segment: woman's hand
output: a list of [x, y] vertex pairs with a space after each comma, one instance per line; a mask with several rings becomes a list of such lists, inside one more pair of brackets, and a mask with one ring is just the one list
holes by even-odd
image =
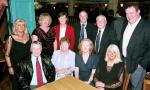
[[98, 87], [103, 87], [104, 89], [105, 85], [103, 82], [99, 81], [98, 80], [95, 84], [95, 85], [98, 89]]
[[8, 70], [10, 75], [14, 75], [14, 72], [13, 67], [8, 67]]

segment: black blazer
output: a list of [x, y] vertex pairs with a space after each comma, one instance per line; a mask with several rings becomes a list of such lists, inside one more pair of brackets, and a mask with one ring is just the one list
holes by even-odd
[[[134, 30], [129, 42], [127, 48], [127, 57], [124, 57], [125, 60], [126, 58], [127, 69], [128, 69], [130, 73], [134, 72], [138, 65], [138, 64], [142, 66], [144, 68], [145, 68], [149, 65], [150, 61], [150, 22], [148, 21], [146, 21], [142, 19], [140, 21], [135, 28], [135, 30]], [[125, 29], [127, 25], [127, 21], [122, 31], [122, 37], [120, 45], [120, 49], [122, 53], [122, 46], [123, 34]]]
[[[30, 83], [32, 79], [33, 72], [33, 68], [31, 60], [24, 60], [20, 62], [19, 62], [18, 66], [17, 75], [18, 79], [19, 87], [21, 90], [30, 90]], [[45, 76], [48, 82], [51, 82], [55, 80], [55, 69], [53, 65], [50, 60], [43, 58], [42, 59], [42, 65]]]
[[[106, 53], [107, 48], [110, 44], [114, 44], [118, 45], [117, 35], [116, 34], [115, 30], [114, 30], [108, 26], [106, 26], [101, 39], [100, 45], [100, 49], [98, 54], [100, 59], [100, 60], [104, 60]], [[95, 35], [95, 41], [96, 39], [97, 31]], [[98, 32], [98, 27], [97, 30]], [[94, 50], [95, 50], [95, 49], [94, 48]]]
[[[78, 22], [74, 24], [74, 27], [75, 31], [74, 29], [75, 35], [75, 52], [78, 53], [78, 48], [79, 40], [80, 36], [81, 26], [80, 22]], [[87, 22], [87, 24], [85, 28], [87, 33], [87, 38], [91, 39], [94, 44], [94, 39], [95, 35], [94, 37], [94, 32], [96, 32], [96, 27], [91, 23]]]

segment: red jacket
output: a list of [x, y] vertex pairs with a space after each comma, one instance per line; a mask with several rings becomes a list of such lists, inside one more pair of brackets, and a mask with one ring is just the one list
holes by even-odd
[[[69, 49], [74, 50], [75, 38], [74, 32], [74, 28], [71, 26], [67, 24], [65, 36], [66, 37], [70, 39], [70, 45]], [[56, 34], [57, 45], [57, 49], [60, 49], [60, 42], [59, 38], [60, 34], [60, 24], [59, 24], [55, 26], [54, 25], [54, 30]]]

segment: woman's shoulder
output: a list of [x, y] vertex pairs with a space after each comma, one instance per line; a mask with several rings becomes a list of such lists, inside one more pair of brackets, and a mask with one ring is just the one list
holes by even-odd
[[124, 67], [124, 62], [120, 62], [116, 64], [118, 67]]
[[52, 53], [55, 54], [56, 54], [56, 55], [60, 53], [60, 50], [56, 50]]
[[69, 53], [75, 56], [76, 55], [74, 51], [69, 50]]
[[98, 55], [94, 54], [91, 54], [90, 57], [95, 58], [99, 59], [98, 58]]
[[82, 56], [78, 54], [75, 55], [76, 59], [82, 58]]

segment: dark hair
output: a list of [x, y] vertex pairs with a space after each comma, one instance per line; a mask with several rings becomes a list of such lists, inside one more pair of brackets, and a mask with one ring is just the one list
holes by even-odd
[[129, 3], [125, 5], [125, 9], [129, 8], [130, 7], [134, 7], [136, 10], [137, 12], [139, 9], [139, 3]]
[[34, 44], [41, 45], [42, 47], [42, 43], [39, 41], [33, 41], [32, 44]]
[[68, 14], [65, 12], [61, 12], [58, 14], [58, 18], [60, 18], [62, 16], [66, 16], [68, 19]]

